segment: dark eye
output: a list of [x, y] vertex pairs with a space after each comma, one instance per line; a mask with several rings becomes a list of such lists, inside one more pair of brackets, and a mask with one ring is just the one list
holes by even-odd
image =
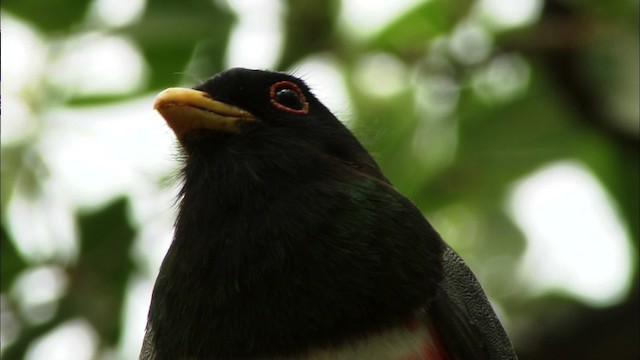
[[275, 99], [279, 104], [291, 109], [300, 110], [304, 108], [304, 105], [298, 93], [291, 89], [287, 88], [283, 88], [278, 90], [277, 90]]
[[309, 110], [309, 105], [301, 89], [295, 84], [289, 81], [283, 81], [272, 85], [270, 93], [271, 102], [276, 108], [290, 113], [299, 114], [307, 114]]

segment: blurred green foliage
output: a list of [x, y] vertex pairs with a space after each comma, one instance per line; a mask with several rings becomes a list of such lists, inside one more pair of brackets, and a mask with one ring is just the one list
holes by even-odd
[[[522, 358], [561, 358], [543, 356], [554, 353], [543, 334], [554, 334], [554, 328], [568, 329], [562, 319], [593, 318], [600, 310], [577, 305], [576, 300], [562, 297], [527, 298], [511, 277], [526, 245], [526, 239], [504, 210], [505, 199], [514, 182], [553, 161], [567, 159], [580, 161], [592, 171], [612, 197], [637, 250], [639, 233], [638, 113], [619, 109], [637, 109], [637, 87], [638, 45], [637, 0], [616, 2], [556, 0], [545, 1], [540, 16], [531, 24], [505, 29], [477, 17], [478, 0], [433, 0], [419, 3], [377, 32], [361, 38], [350, 35], [338, 22], [342, 1], [287, 1], [283, 1], [283, 48], [274, 69], [285, 70], [313, 55], [328, 55], [336, 62], [349, 92], [354, 118], [350, 124], [381, 164], [387, 176], [429, 216], [437, 229], [457, 229], [443, 234], [475, 270], [509, 322]], [[52, 259], [32, 264], [21, 256], [7, 228], [6, 209], [17, 181], [32, 181], [34, 197], [38, 192], [38, 180], [47, 164], [34, 165], [29, 143], [2, 147], [2, 237], [1, 241], [3, 318], [10, 313], [17, 330], [14, 340], [3, 348], [3, 359], [21, 359], [34, 341], [68, 319], [84, 317], [98, 333], [101, 349], [111, 349], [122, 341], [121, 316], [128, 280], [139, 271], [129, 255], [139, 229], [127, 216], [127, 199], [115, 199], [103, 208], [74, 214], [80, 240], [78, 257], [67, 263]], [[238, 16], [222, 1], [198, 0], [148, 0], [142, 16], [134, 22], [114, 29], [89, 21], [86, 14], [93, 2], [86, 0], [3, 0], [1, 10], [35, 27], [50, 42], [58, 41], [92, 31], [130, 38], [143, 54], [149, 71], [146, 84], [125, 98], [149, 94], [185, 81], [182, 74], [188, 67], [189, 75], [202, 79], [223, 70], [231, 33]], [[16, 279], [25, 272], [43, 265], [61, 267], [69, 280], [64, 295], [56, 300], [55, 314], [43, 322], [34, 324], [20, 316], [19, 305], [10, 291]], [[364, 59], [382, 54], [405, 70], [400, 89], [388, 95], [374, 94], [359, 84]], [[449, 40], [467, 23], [473, 22], [488, 35], [487, 55], [469, 61], [452, 50]], [[31, 100], [49, 99], [48, 106], [85, 106], [125, 100], [122, 96], [107, 97], [55, 96], [55, 87], [41, 86]], [[637, 326], [632, 326], [616, 345], [630, 348], [621, 358], [636, 358], [638, 350], [636, 338]], [[514, 76], [521, 76], [520, 88], [502, 93]], [[637, 302], [637, 277], [627, 304]], [[508, 72], [491, 81], [490, 74], [500, 69]], [[467, 230], [469, 217], [482, 228]], [[575, 359], [599, 358], [596, 352]], [[557, 355], [563, 345], [553, 341]], [[637, 315], [629, 315], [627, 321], [637, 321]]]

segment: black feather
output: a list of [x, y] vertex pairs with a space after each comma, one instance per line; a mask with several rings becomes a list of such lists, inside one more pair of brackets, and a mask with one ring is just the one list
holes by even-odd
[[[240, 134], [194, 129], [180, 141], [189, 151], [183, 169], [184, 179], [174, 240], [164, 260], [154, 289], [146, 337], [141, 359], [216, 359], [278, 357], [298, 355], [314, 348], [340, 345], [402, 323], [419, 309], [430, 308], [439, 324], [447, 322], [446, 314], [456, 315], [454, 322], [481, 321], [486, 311], [493, 313], [485, 298], [482, 310], [459, 311], [459, 286], [440, 288], [443, 275], [443, 255], [446, 245], [416, 207], [392, 187], [375, 162], [354, 136], [313, 95], [302, 81], [287, 74], [233, 68], [216, 76], [195, 88], [207, 93], [213, 99], [247, 110], [262, 121], [243, 123]], [[473, 339], [471, 348], [486, 339], [481, 326], [461, 327], [455, 324], [444, 328], [454, 333], [459, 329], [465, 334], [447, 345], [465, 346], [465, 338]], [[276, 95], [281, 104], [272, 104], [269, 92], [274, 83], [291, 82], [294, 87]], [[463, 280], [458, 271], [445, 272], [448, 282]], [[484, 293], [474, 284], [470, 284], [473, 296]], [[445, 264], [467, 267], [450, 261], [445, 255]], [[501, 327], [493, 314], [492, 325]]]

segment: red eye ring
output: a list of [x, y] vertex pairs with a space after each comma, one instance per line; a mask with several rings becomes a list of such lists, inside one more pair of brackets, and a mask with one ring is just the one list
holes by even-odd
[[[273, 105], [277, 108], [283, 111], [295, 114], [304, 115], [308, 114], [309, 110], [309, 105], [304, 94], [298, 85], [290, 81], [281, 81], [272, 85], [270, 91], [270, 100]], [[295, 91], [302, 105], [302, 109], [295, 109], [282, 104], [277, 100], [277, 95], [279, 90], [284, 88], [289, 89]]]

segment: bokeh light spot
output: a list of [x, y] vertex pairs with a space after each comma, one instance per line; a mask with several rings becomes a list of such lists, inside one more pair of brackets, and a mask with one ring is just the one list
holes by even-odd
[[576, 162], [567, 161], [548, 165], [516, 185], [509, 200], [510, 211], [515, 221], [524, 230], [528, 243], [521, 270], [534, 292], [544, 292], [554, 290], [566, 291], [592, 305], [606, 306], [621, 299], [630, 285], [631, 263], [631, 250], [628, 236], [612, 205], [612, 201], [598, 182], [584, 166]]

